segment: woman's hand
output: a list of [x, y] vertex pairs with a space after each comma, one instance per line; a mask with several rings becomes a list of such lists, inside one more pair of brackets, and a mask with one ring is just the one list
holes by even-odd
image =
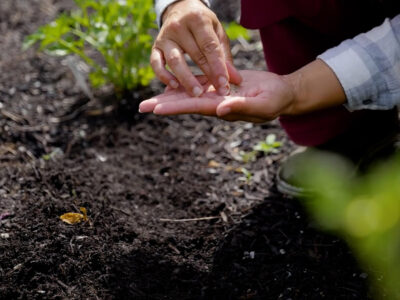
[[144, 101], [140, 105], [140, 110], [142, 113], [151, 112], [161, 115], [192, 114], [198, 114], [212, 116], [216, 116], [225, 120], [232, 121], [240, 120], [258, 123], [272, 120], [283, 114], [290, 114], [294, 98], [293, 86], [285, 80], [285, 76], [280, 76], [273, 73], [260, 71], [249, 71], [240, 71], [243, 80], [240, 86], [233, 86], [230, 95], [224, 96], [220, 96], [209, 82], [205, 76], [198, 76], [197, 78], [206, 92], [201, 97], [192, 97], [186, 93], [183, 87], [176, 89], [167, 88], [165, 93]]
[[[195, 1], [183, 0], [170, 5], [162, 15], [163, 24], [154, 44], [150, 60], [153, 69], [156, 75], [163, 83], [172, 88], [176, 88], [180, 85], [192, 96], [200, 96], [204, 91], [203, 87], [189, 69], [183, 54], [187, 53], [191, 58], [201, 69], [205, 75], [221, 96], [229, 94], [229, 82], [236, 84], [241, 83], [241, 78], [238, 72], [233, 65], [228, 39], [222, 26], [214, 13], [200, 1]], [[172, 73], [165, 67], [168, 65]]]

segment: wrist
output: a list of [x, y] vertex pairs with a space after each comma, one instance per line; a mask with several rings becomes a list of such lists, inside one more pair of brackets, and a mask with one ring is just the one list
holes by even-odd
[[307, 97], [303, 95], [305, 93], [305, 89], [302, 86], [302, 73], [300, 72], [296, 72], [286, 75], [282, 75], [282, 80], [286, 83], [288, 87], [289, 93], [291, 96], [290, 100], [288, 104], [284, 110], [282, 111], [281, 115], [294, 115], [299, 114], [299, 107], [298, 109], [299, 104], [297, 103], [301, 103], [301, 99], [303, 99]]
[[186, 0], [176, 0], [166, 7], [164, 11], [163, 11], [161, 15], [161, 19], [160, 28], [162, 24], [166, 22], [165, 21], [167, 18], [173, 7], [180, 2], [184, 1]]
[[167, 6], [161, 14], [160, 21], [161, 21], [159, 25], [162, 26], [162, 25], [168, 17], [170, 13], [176, 5], [177, 5], [182, 2], [189, 2], [194, 1], [203, 3], [207, 8], [210, 5], [209, 0], [175, 0]]
[[283, 76], [283, 80], [288, 84], [292, 92], [293, 96], [291, 103], [285, 111], [284, 114], [289, 115], [298, 115], [318, 110], [341, 105], [346, 102], [346, 96], [344, 90], [335, 74], [326, 63], [319, 59], [317, 59], [298, 70], [290, 74]]

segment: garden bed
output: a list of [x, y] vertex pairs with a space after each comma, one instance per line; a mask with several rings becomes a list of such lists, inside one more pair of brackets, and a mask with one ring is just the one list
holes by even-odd
[[[81, 108], [87, 101], [63, 61], [30, 51], [20, 51], [22, 38], [64, 10], [72, 7], [72, 1], [56, 0], [26, 1], [0, 1], [0, 280], [0, 299], [266, 299], [368, 299], [367, 274], [360, 270], [345, 244], [336, 238], [315, 229], [298, 201], [283, 196], [275, 190], [274, 176], [278, 165], [294, 148], [277, 123], [258, 125], [226, 122], [198, 116], [159, 117], [151, 115], [139, 115], [129, 102], [109, 113], [88, 114]], [[255, 161], [245, 164], [236, 158], [240, 151], [246, 151], [269, 134], [274, 134], [283, 144], [277, 153], [258, 156]], [[238, 46], [236, 64], [241, 68], [264, 68], [262, 52], [258, 47], [243, 49]], [[87, 208], [89, 221], [74, 225], [63, 223], [58, 217], [67, 212], [79, 212], [79, 207]], [[161, 86], [155, 81], [151, 87], [133, 92], [133, 98], [143, 99], [161, 91]], [[96, 94], [97, 99], [111, 99], [106, 89]], [[248, 170], [253, 175], [248, 179], [241, 168]]]

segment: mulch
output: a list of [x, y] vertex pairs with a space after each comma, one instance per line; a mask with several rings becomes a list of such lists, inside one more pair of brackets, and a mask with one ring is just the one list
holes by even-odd
[[[64, 59], [48, 57], [33, 50], [21, 52], [21, 40], [40, 25], [53, 19], [58, 13], [73, 7], [71, 0], [46, 0], [36, 1], [14, 0], [0, 3], [0, 299], [366, 299], [370, 297], [367, 286], [368, 274], [360, 269], [345, 243], [334, 236], [318, 230], [299, 201], [283, 196], [276, 191], [274, 179], [277, 167], [295, 147], [276, 122], [260, 125], [227, 122], [200, 116], [161, 117], [137, 114], [137, 102], [159, 92], [163, 89], [155, 80], [150, 87], [135, 91], [113, 111], [96, 113], [86, 107], [88, 100], [80, 90]], [[261, 48], [237, 44], [235, 64], [240, 68], [265, 69]], [[276, 153], [258, 155], [255, 161], [244, 163], [239, 159], [240, 151], [250, 151], [255, 144], [272, 133], [283, 143]], [[79, 207], [87, 208], [89, 221], [74, 225], [63, 223], [59, 217], [66, 212], [79, 212]], [[103, 105], [114, 99], [107, 88], [96, 92], [96, 97]], [[241, 168], [248, 170], [253, 175], [248, 179]], [[259, 40], [255, 34], [253, 44]]]

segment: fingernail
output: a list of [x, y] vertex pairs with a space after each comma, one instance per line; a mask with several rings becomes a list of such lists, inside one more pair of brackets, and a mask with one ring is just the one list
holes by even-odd
[[179, 87], [179, 86], [178, 82], [174, 80], [170, 80], [169, 85], [173, 88], [175, 89]]
[[222, 87], [218, 89], [218, 90], [220, 94], [221, 95], [225, 96], [229, 94], [229, 88], [227, 87]]
[[140, 108], [140, 106], [138, 110], [139, 113], [143, 113]]
[[220, 109], [218, 113], [219, 116], [224, 116], [230, 113], [231, 112], [231, 108], [227, 107], [224, 107]]
[[226, 86], [228, 83], [228, 81], [226, 77], [222, 76], [220, 76], [218, 80], [220, 86]]
[[194, 96], [199, 97], [203, 92], [203, 91], [199, 86], [198, 88], [197, 86], [193, 88], [193, 92]]

